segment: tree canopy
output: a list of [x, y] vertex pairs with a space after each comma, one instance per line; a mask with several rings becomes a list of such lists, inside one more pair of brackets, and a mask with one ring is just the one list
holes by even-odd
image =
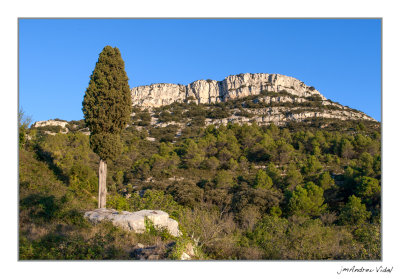
[[101, 159], [106, 160], [115, 158], [120, 149], [120, 140], [119, 135], [127, 126], [132, 108], [131, 107], [131, 98], [128, 80], [125, 70], [125, 66], [118, 48], [114, 48], [106, 45], [100, 54], [94, 70], [90, 78], [90, 82], [83, 100], [83, 111], [85, 119], [85, 123], [91, 132], [90, 143], [95, 153], [99, 155]]

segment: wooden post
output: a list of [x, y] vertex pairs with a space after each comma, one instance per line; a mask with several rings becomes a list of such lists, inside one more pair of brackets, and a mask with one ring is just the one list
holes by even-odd
[[107, 163], [101, 159], [100, 158], [99, 169], [99, 188], [98, 207], [101, 208], [106, 208], [106, 201], [107, 189], [106, 185], [107, 167]]

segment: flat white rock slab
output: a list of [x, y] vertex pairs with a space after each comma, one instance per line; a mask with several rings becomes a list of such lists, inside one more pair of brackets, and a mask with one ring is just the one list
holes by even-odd
[[177, 221], [170, 218], [169, 217], [168, 213], [160, 210], [143, 210], [135, 212], [131, 212], [125, 211], [119, 212], [114, 209], [103, 209], [97, 209], [90, 211], [85, 212], [84, 217], [94, 223], [100, 222], [104, 220], [109, 220], [115, 225], [119, 226], [125, 229], [138, 233], [142, 233], [146, 231], [145, 222], [145, 218], [151, 220], [156, 228], [166, 228], [172, 236], [176, 237], [181, 235], [181, 232], [179, 230]]

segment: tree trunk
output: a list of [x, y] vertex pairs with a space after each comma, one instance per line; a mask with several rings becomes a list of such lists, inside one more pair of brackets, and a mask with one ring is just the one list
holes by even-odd
[[107, 167], [107, 162], [100, 159], [99, 168], [99, 190], [98, 207], [101, 208], [106, 208], [106, 201], [107, 189], [106, 185]]

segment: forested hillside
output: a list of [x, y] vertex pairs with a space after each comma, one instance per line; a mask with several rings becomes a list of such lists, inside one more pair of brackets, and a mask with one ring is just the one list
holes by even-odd
[[[134, 250], [138, 243], [158, 246], [160, 258], [174, 259], [184, 243], [191, 242], [197, 247], [197, 259], [239, 259], [290, 260], [349, 259], [356, 260], [381, 259], [381, 143], [380, 124], [374, 121], [313, 118], [300, 122], [288, 122], [282, 126], [250, 124], [205, 125], [205, 117], [220, 118], [232, 115], [231, 108], [244, 114], [249, 113], [232, 105], [205, 106], [194, 104], [180, 104], [159, 108], [152, 112], [163, 125], [152, 125], [152, 115], [137, 108], [129, 126], [122, 134], [124, 152], [108, 165], [107, 185], [108, 189], [107, 208], [131, 211], [146, 209], [161, 209], [179, 222], [183, 237], [175, 238], [165, 233], [151, 230], [144, 234], [123, 231], [106, 223], [95, 226], [83, 219], [83, 212], [97, 207], [98, 178], [97, 174], [99, 158], [90, 148], [88, 135], [84, 133], [83, 121], [69, 122], [67, 134], [54, 127], [42, 127], [21, 130], [19, 155], [20, 259], [136, 259]], [[184, 123], [184, 125], [167, 124], [172, 121]], [[258, 106], [249, 99], [249, 106]]]

